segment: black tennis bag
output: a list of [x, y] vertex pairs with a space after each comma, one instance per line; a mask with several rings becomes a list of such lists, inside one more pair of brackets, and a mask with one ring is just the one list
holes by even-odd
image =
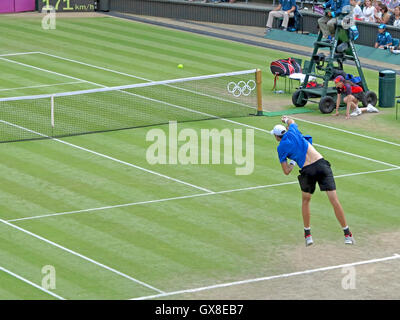
[[287, 76], [294, 73], [301, 73], [302, 71], [301, 67], [298, 63], [297, 61], [292, 58], [287, 58], [289, 59], [281, 59], [271, 62], [270, 67], [272, 74], [280, 76]]
[[301, 67], [297, 61], [292, 58], [288, 58], [286, 59], [281, 59], [271, 62], [270, 67], [272, 74], [274, 74], [274, 85], [272, 89], [273, 90], [275, 89], [276, 85], [276, 81], [278, 80], [279, 76], [288, 76], [294, 73], [301, 73], [302, 71]]

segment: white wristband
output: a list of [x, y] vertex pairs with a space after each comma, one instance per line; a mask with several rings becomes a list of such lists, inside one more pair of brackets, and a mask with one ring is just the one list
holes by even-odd
[[287, 125], [289, 118], [285, 117], [287, 118], [284, 118], [285, 125], [286, 123]]

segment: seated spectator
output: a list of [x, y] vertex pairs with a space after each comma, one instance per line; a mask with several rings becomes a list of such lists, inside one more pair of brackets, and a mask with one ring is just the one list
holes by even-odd
[[375, 48], [385, 49], [385, 47], [388, 48], [386, 47], [392, 46], [392, 38], [390, 33], [386, 31], [386, 26], [385, 24], [381, 24], [378, 28], [378, 33], [375, 45]]
[[376, 7], [372, 6], [372, 1], [370, 0], [365, 0], [363, 11], [363, 15], [365, 23], [366, 22], [375, 22], [375, 8]]
[[389, 0], [391, 1], [387, 4], [388, 10], [392, 13], [394, 13], [395, 8], [399, 6], [400, 6], [400, 0]]
[[392, 25], [396, 27], [400, 27], [400, 6], [398, 6], [394, 9], [394, 12], [391, 16], [388, 23], [390, 25]]
[[268, 33], [272, 28], [273, 22], [275, 18], [283, 18], [282, 26], [282, 29], [286, 31], [288, 26], [289, 20], [290, 17], [294, 17], [294, 13], [297, 7], [296, 4], [296, 0], [279, 0], [279, 5], [269, 13], [266, 27], [266, 33]]
[[329, 8], [331, 9], [322, 17], [318, 19], [319, 28], [323, 34], [323, 38], [327, 38], [331, 37], [332, 41], [335, 35], [335, 31], [337, 22], [337, 17], [341, 14], [343, 7], [350, 5], [349, 0], [330, 0], [323, 4], [324, 9]]
[[377, 19], [376, 20], [377, 23], [380, 23], [387, 24], [391, 16], [390, 12], [388, 10], [387, 6], [383, 4], [380, 5], [381, 14], [382, 12], [381, 18]]
[[381, 19], [382, 16], [381, 5], [382, 4], [381, 1], [373, 0], [372, 5], [375, 9], [374, 18], [375, 16], [375, 22], [378, 23]]
[[361, 9], [359, 4], [358, 4], [357, 0], [350, 0], [350, 4], [353, 8], [353, 19], [360, 21], [364, 20], [363, 19], [363, 14], [362, 9]]

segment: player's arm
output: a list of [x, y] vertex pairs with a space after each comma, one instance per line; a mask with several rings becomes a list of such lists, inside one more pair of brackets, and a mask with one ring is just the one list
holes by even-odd
[[293, 169], [295, 165], [295, 162], [292, 160], [290, 160], [289, 163], [286, 161], [281, 163], [282, 169], [285, 175], [289, 175]]
[[291, 124], [294, 123], [295, 123], [295, 121], [287, 116], [282, 116], [281, 120], [283, 120], [281, 121], [287, 125], [287, 130]]
[[336, 105], [336, 114], [335, 112], [334, 116], [338, 116], [339, 114], [339, 109], [341, 101], [341, 94], [338, 90]]

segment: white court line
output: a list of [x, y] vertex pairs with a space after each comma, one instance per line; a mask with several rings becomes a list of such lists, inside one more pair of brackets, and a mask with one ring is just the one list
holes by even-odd
[[20, 87], [14, 88], [0, 89], [0, 92], [16, 90], [28, 89], [37, 88], [51, 87], [56, 86], [64, 85], [75, 84], [82, 83], [82, 81], [72, 81], [74, 82], [69, 82], [53, 84], [41, 85], [32, 86]]
[[318, 123], [311, 121], [299, 118], [291, 117], [292, 119], [300, 121], [314, 125], [319, 126], [330, 129], [346, 133], [353, 135], [358, 136], [369, 139], [389, 144], [400, 147], [400, 144], [382, 139], [369, 136], [362, 134], [356, 133], [348, 130], [342, 129], [336, 127], [330, 126], [323, 124]]
[[15, 273], [8, 270], [3, 267], [0, 266], [0, 270], [22, 281], [44, 292], [60, 300], [65, 300], [64, 298], [42, 287], [16, 274]]
[[92, 84], [99, 86], [98, 84], [95, 84], [89, 81], [88, 81], [74, 77], [63, 74], [38, 67], [27, 64], [20, 62], [12, 60], [6, 58], [0, 57], [0, 60], [6, 61], [12, 63], [26, 67], [35, 69], [36, 70], [45, 72], [59, 76], [75, 80], [80, 82], [84, 82]]
[[[47, 138], [49, 138], [53, 140], [70, 146], [99, 156], [140, 170], [180, 183], [206, 192], [212, 193], [214, 191], [192, 184], [188, 183], [178, 179], [173, 178], [163, 174], [126, 162], [106, 155], [80, 146], [58, 139], [49, 137], [49, 136], [40, 133], [21, 126], [16, 125], [6, 121], [0, 120], [0, 122], [13, 126], [18, 128], [38, 135]], [[5, 60], [14, 63], [27, 67], [42, 71], [73, 79], [79, 81], [89, 83], [101, 87], [106, 87], [106, 86], [74, 77], [63, 74], [56, 72], [15, 61], [0, 57], [1, 60]], [[132, 94], [128, 92], [120, 91], [124, 93]]]
[[373, 159], [363, 156], [337, 149], [325, 146], [315, 143], [313, 145], [323, 148], [327, 149], [328, 150], [337, 152], [341, 153], [362, 159], [371, 161], [388, 166], [390, 166], [394, 168], [400, 168], [400, 166], [395, 165], [385, 162]]
[[[154, 81], [149, 79], [118, 71], [82, 62], [77, 60], [66, 58], [59, 56], [43, 52], [38, 52], [36, 53], [49, 56], [63, 60], [79, 64], [106, 71], [118, 74], [125, 76], [134, 78], [146, 81]], [[389, 144], [397, 146], [400, 146], [400, 144], [366, 135], [357, 133], [351, 131], [330, 126], [299, 118], [291, 117], [295, 120], [303, 121], [304, 122], [315, 125], [339, 131], [353, 135], [359, 136], [365, 138], [370, 139]], [[199, 94], [198, 92], [193, 91], [177, 87], [175, 88]], [[234, 101], [228, 100], [228, 101], [233, 103], [242, 104]], [[219, 99], [218, 97], [211, 96], [209, 97]]]
[[164, 293], [163, 291], [152, 286], [146, 283], [132, 277], [115, 269], [105, 265], [85, 256], [65, 247], [45, 238], [13, 224], [2, 219], [0, 219], [0, 222], [6, 224], [6, 225], [25, 233], [40, 240], [69, 253], [81, 258], [85, 260], [102, 268], [112, 272], [125, 278], [131, 281], [141, 285], [159, 293]]
[[148, 169], [143, 168], [138, 166], [110, 156], [79, 146], [62, 140], [56, 138], [52, 138], [48, 136], [35, 131], [15, 124], [2, 120], [0, 122], [8, 125], [14, 127], [18, 128], [25, 131], [30, 132], [42, 137], [51, 139], [52, 140], [72, 147], [86, 152], [91, 153], [124, 165], [129, 166], [154, 175], [182, 184], [204, 191], [208, 193], [214, 193], [208, 189], [204, 188], [185, 182], [181, 180], [170, 177]]
[[35, 54], [39, 54], [42, 52], [23, 52], [19, 53], [12, 53], [4, 54], [0, 54], [0, 57], [11, 56], [26, 55]]
[[176, 291], [160, 294], [148, 296], [144, 296], [136, 298], [132, 298], [131, 300], [143, 300], [164, 297], [181, 294], [192, 293], [203, 291], [240, 285], [259, 282], [271, 280], [276, 279], [287, 278], [297, 276], [338, 269], [357, 266], [362, 265], [375, 263], [399, 259], [400, 255], [394, 254], [395, 255], [382, 258], [361, 261], [357, 262], [338, 265], [319, 268], [313, 269], [290, 273], [281, 274], [277, 275], [244, 280], [231, 282], [196, 288]]
[[[159, 199], [136, 202], [114, 205], [92, 208], [49, 214], [20, 218], [7, 220], [8, 222], [12, 222], [28, 220], [59, 216], [73, 214], [83, 213], [87, 213], [104, 210], [111, 209], [127, 207], [146, 204], [158, 203], [177, 200], [194, 198], [215, 195], [231, 193], [245, 191], [261, 189], [296, 184], [299, 182], [297, 181], [296, 181], [282, 183], [249, 187], [228, 190], [218, 191], [211, 193], [206, 193], [190, 195]], [[400, 170], [400, 168], [391, 168], [389, 169], [385, 169], [363, 172], [354, 173], [335, 176], [335, 179], [338, 178], [354, 176], [375, 173], [392, 171], [396, 170]]]

